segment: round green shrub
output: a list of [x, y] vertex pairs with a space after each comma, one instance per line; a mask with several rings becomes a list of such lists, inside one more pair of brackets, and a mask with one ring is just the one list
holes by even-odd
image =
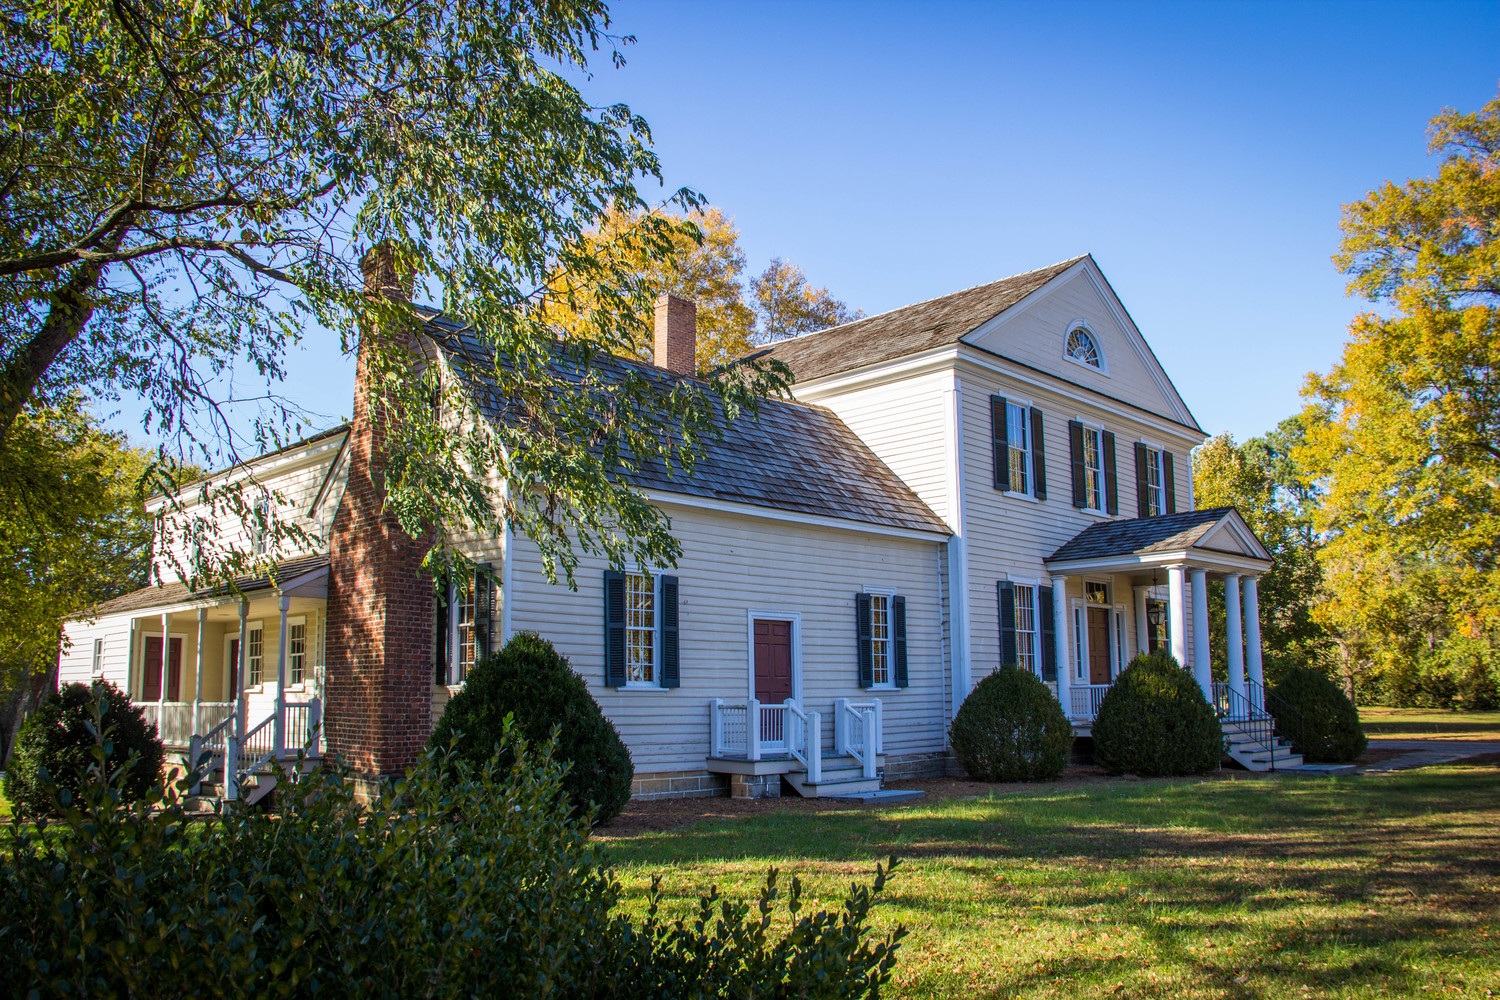
[[[1356, 760], [1364, 751], [1367, 745], [1356, 708], [1339, 686], [1320, 670], [1308, 668], [1287, 673], [1270, 691], [1268, 709], [1278, 718], [1278, 730], [1293, 737], [1293, 749], [1310, 762], [1346, 763]], [[1300, 722], [1282, 707], [1288, 706], [1301, 716]]]
[[1105, 693], [1092, 729], [1095, 762], [1112, 774], [1128, 773], [1144, 776], [1188, 775], [1207, 772], [1219, 766], [1224, 752], [1223, 735], [1217, 718], [1194, 677], [1185, 671], [1167, 651], [1161, 650], [1137, 656]]
[[983, 678], [965, 699], [950, 728], [951, 744], [959, 761], [969, 775], [982, 781], [1030, 781], [1055, 779], [1067, 765], [1073, 741], [1072, 727], [1056, 698], [1033, 673], [1009, 664]]
[[74, 682], [51, 694], [26, 721], [17, 736], [5, 783], [5, 795], [13, 802], [38, 812], [58, 813], [60, 806], [74, 802], [90, 768], [96, 764], [92, 749], [98, 744], [90, 726], [102, 723], [107, 767], [116, 768], [135, 757], [119, 786], [126, 801], [142, 799], [160, 778], [165, 752], [154, 724], [147, 724], [139, 707], [132, 704], [125, 694], [108, 681], [96, 680], [90, 685]]
[[[512, 715], [514, 728], [530, 743], [544, 742], [559, 727], [555, 758], [569, 766], [561, 786], [579, 816], [596, 807], [594, 822], [604, 822], [616, 815], [629, 798], [634, 769], [627, 748], [588, 690], [585, 683], [550, 643], [533, 633], [519, 633], [497, 653], [475, 665], [468, 674], [464, 688], [449, 701], [429, 741], [429, 747], [445, 750], [452, 744], [455, 752], [477, 766], [483, 764], [500, 749], [505, 716]], [[502, 764], [509, 767], [510, 753], [502, 751]]]

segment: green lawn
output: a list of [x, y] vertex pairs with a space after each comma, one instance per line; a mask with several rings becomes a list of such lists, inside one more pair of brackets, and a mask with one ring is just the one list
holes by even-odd
[[1500, 711], [1475, 712], [1428, 709], [1406, 709], [1371, 707], [1361, 707], [1359, 713], [1366, 735], [1373, 739], [1406, 739], [1429, 738], [1500, 741]]
[[980, 799], [953, 799], [893, 808], [816, 811], [802, 807], [702, 822], [684, 829], [606, 839], [633, 909], [639, 909], [653, 873], [662, 875], [672, 909], [679, 909], [712, 882], [733, 898], [752, 897], [768, 864], [802, 877], [822, 905], [836, 905], [851, 878], [863, 878], [876, 859], [894, 853], [902, 857], [877, 926], [904, 924], [912, 931], [902, 946], [895, 994], [918, 997], [1179, 997], [1276, 998], [1458, 995], [1500, 996], [1500, 768], [1475, 766], [1354, 777], [1119, 782], [1058, 786]]

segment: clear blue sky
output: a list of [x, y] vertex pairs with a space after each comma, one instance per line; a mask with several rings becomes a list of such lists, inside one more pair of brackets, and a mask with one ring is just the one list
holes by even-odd
[[[1093, 253], [1206, 431], [1253, 437], [1296, 410], [1304, 374], [1331, 366], [1361, 301], [1349, 299], [1329, 258], [1337, 246], [1340, 207], [1382, 182], [1427, 173], [1425, 122], [1444, 106], [1476, 111], [1500, 85], [1500, 4], [1420, 3], [619, 3], [612, 8], [615, 30], [637, 36], [620, 71], [601, 56], [586, 92], [596, 103], [625, 101], [651, 123], [670, 186], [695, 187], [737, 219], [752, 274], [782, 255], [852, 305], [874, 313], [1087, 252]], [[332, 420], [349, 412], [353, 363], [315, 344], [286, 389]]]

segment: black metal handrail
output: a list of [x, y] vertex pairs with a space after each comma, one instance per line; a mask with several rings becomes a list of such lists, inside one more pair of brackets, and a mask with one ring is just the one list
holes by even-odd
[[1247, 683], [1251, 691], [1259, 695], [1261, 703], [1274, 720], [1274, 735], [1290, 744], [1294, 753], [1306, 755], [1306, 728], [1304, 716], [1298, 709], [1273, 693], [1264, 685], [1249, 679]]
[[[1263, 709], [1258, 709], [1249, 698], [1226, 683], [1216, 683], [1212, 685], [1215, 712], [1221, 721], [1234, 723], [1247, 741], [1262, 748], [1269, 754], [1271, 770], [1276, 771], [1276, 752], [1275, 719]], [[1226, 752], [1229, 741], [1226, 736]]]

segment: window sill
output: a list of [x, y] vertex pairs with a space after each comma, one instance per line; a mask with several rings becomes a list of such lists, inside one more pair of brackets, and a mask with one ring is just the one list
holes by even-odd
[[641, 691], [652, 691], [659, 692], [665, 689], [660, 684], [653, 682], [635, 681], [633, 682], [628, 682], [616, 690]]
[[1034, 503], [1043, 502], [1030, 493], [1026, 493], [1009, 490], [1001, 491], [1002, 496], [1026, 501]]

